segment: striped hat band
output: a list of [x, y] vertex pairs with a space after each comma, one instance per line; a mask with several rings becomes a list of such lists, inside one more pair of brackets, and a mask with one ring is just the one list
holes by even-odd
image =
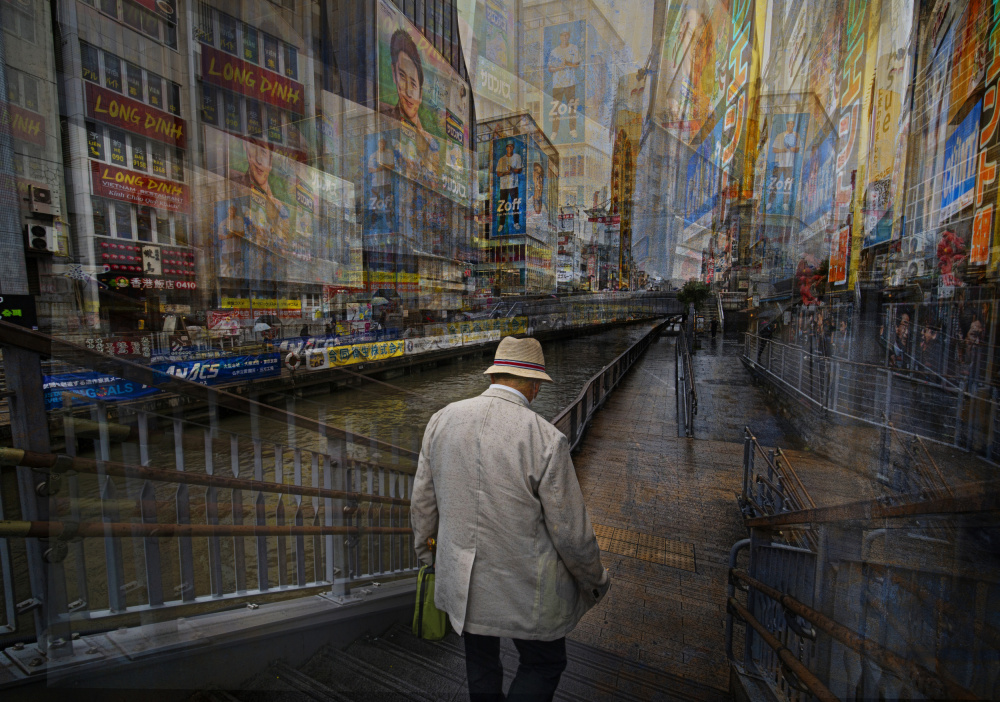
[[495, 359], [492, 365], [499, 366], [506, 366], [545, 372], [545, 366], [541, 364], [532, 363], [524, 361], [507, 360], [501, 359]]

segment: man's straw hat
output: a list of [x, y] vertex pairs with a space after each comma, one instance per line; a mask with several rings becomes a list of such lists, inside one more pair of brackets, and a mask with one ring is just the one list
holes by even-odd
[[546, 374], [543, 354], [540, 343], [535, 338], [523, 338], [519, 339], [512, 336], [507, 336], [502, 340], [497, 348], [493, 365], [485, 371], [485, 374], [508, 374], [531, 379], [553, 382], [551, 378]]

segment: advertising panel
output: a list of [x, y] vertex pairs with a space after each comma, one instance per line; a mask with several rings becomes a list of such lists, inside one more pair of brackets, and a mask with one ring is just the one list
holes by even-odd
[[336, 347], [326, 347], [328, 367], [337, 367], [361, 363], [383, 360], [404, 355], [406, 343], [402, 340], [396, 341], [378, 342]]
[[185, 121], [174, 115], [156, 109], [150, 106], [88, 82], [85, 83], [87, 112], [88, 116], [103, 123], [182, 148], [186, 148], [187, 128]]
[[948, 81], [953, 43], [954, 29], [950, 29], [942, 41], [929, 68], [925, 83], [928, 89], [927, 102], [931, 109], [926, 135], [922, 143], [926, 145], [922, 157], [918, 159], [919, 167], [919, 182], [926, 183], [923, 200], [917, 202], [917, 221], [918, 231], [934, 231], [940, 225], [943, 168], [938, 165], [943, 163], [943, 147], [947, 136], [950, 93], [948, 89]]
[[[398, 232], [396, 209], [397, 195], [396, 161], [399, 154], [392, 148], [395, 141], [390, 133], [383, 132], [366, 135], [365, 140], [365, 224], [366, 246], [372, 246], [390, 243], [388, 235]], [[369, 235], [375, 239], [369, 240]]]
[[[108, 402], [139, 399], [159, 392], [158, 388], [100, 373], [86, 372], [82, 373], [69, 373], [43, 377], [44, 400], [47, 411], [63, 407], [64, 396], [74, 405], [88, 404], [97, 400]], [[279, 376], [282, 369], [279, 353], [267, 353], [259, 355], [182, 362], [155, 364], [150, 367], [176, 377], [210, 385]]]
[[980, 101], [955, 129], [945, 143], [941, 212], [942, 222], [973, 203], [976, 180], [977, 143], [979, 132], [980, 115], [982, 103]]
[[687, 167], [687, 187], [685, 191], [684, 218], [687, 223], [693, 223], [709, 212], [718, 204], [720, 179], [719, 162], [724, 123], [720, 120], [713, 130], [699, 146], [689, 160]]
[[523, 137], [507, 137], [492, 140], [492, 181], [493, 225], [490, 237], [507, 236], [525, 233], [527, 221], [526, 212], [526, 179], [527, 151], [526, 142]]
[[548, 196], [548, 156], [535, 146], [534, 142], [528, 142], [528, 165], [525, 173], [527, 201], [527, 217], [528, 223], [534, 231], [548, 232], [550, 224], [550, 218]]
[[8, 102], [6, 108], [9, 112], [11, 135], [15, 141], [24, 141], [44, 147], [46, 140], [45, 118], [41, 115]]
[[544, 27], [543, 40], [543, 72], [544, 78], [543, 117], [543, 130], [554, 144], [565, 144], [585, 141], [584, 120], [577, 117], [585, 117], [586, 76], [583, 65], [586, 54], [586, 24], [583, 20]]
[[809, 120], [809, 114], [785, 114], [772, 116], [766, 165], [765, 180], [762, 189], [760, 213], [794, 216], [796, 207]]
[[458, 347], [461, 346], [463, 341], [462, 334], [446, 334], [444, 335], [412, 339], [405, 340], [405, 352], [407, 355]]
[[592, 25], [588, 24], [586, 45], [587, 49], [587, 60], [585, 64], [585, 85], [584, 114], [594, 122], [601, 124], [610, 124], [613, 112], [613, 96], [611, 56], [611, 47], [598, 33]]
[[244, 139], [209, 128], [206, 134], [206, 151], [222, 160], [216, 167], [225, 178], [215, 204], [214, 221], [218, 270], [220, 275], [252, 281], [272, 280], [310, 282], [338, 285], [356, 283], [360, 267], [353, 258], [352, 250], [360, 248], [359, 234], [347, 219], [347, 210], [353, 210], [353, 185], [275, 152], [262, 142]]
[[950, 99], [953, 118], [966, 99], [981, 83], [985, 73], [989, 50], [988, 34], [992, 3], [987, 0], [970, 0], [961, 18], [956, 24], [952, 62]]
[[515, 0], [485, 0], [484, 12], [478, 13], [476, 19], [479, 60], [485, 59], [501, 70], [512, 73], [517, 70], [516, 42], [517, 30], [509, 6], [516, 6]]
[[470, 147], [469, 102], [469, 86], [436, 50], [424, 35], [389, 0], [379, 0], [377, 20], [378, 46], [378, 97], [383, 131], [398, 129], [400, 159], [396, 161], [397, 172], [456, 201], [467, 204], [471, 195], [467, 159], [460, 154]]
[[304, 92], [302, 84], [256, 65], [247, 62], [202, 43], [201, 77], [204, 81], [259, 101], [300, 114], [304, 114]]
[[821, 226], [825, 227], [830, 224], [835, 185], [835, 173], [834, 162], [836, 145], [834, 134], [831, 133], [819, 143], [813, 143], [803, 169], [803, 205], [801, 219], [808, 227], [822, 218]]
[[849, 261], [849, 252], [851, 237], [851, 226], [843, 226], [836, 235], [831, 238], [831, 245], [828, 281], [833, 284], [841, 284], [847, 282], [847, 272]]
[[99, 196], [139, 205], [148, 206], [179, 212], [187, 212], [190, 200], [187, 185], [151, 177], [141, 173], [91, 161], [93, 194]]

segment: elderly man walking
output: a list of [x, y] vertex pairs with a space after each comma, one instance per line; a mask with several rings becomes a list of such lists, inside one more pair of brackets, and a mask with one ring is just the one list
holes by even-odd
[[429, 564], [433, 558], [426, 541], [437, 540], [435, 605], [447, 613], [455, 631], [464, 636], [470, 699], [474, 700], [503, 700], [499, 637], [511, 637], [520, 654], [520, 666], [507, 694], [509, 699], [551, 700], [566, 664], [565, 637], [587, 611], [603, 598], [610, 585], [571, 459], [567, 439], [559, 430], [528, 407], [544, 382], [553, 382], [545, 372], [543, 352], [537, 339], [505, 337], [498, 347], [493, 365], [485, 371], [493, 383], [482, 395], [448, 405], [429, 420], [423, 440], [410, 507], [418, 558]]

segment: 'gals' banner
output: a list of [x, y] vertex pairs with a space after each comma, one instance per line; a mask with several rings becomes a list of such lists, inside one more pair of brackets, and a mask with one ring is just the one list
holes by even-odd
[[185, 185], [151, 177], [144, 174], [92, 161], [91, 165], [93, 186], [93, 194], [139, 205], [148, 206], [179, 212], [187, 212], [189, 205], [188, 189]]
[[182, 148], [186, 148], [187, 127], [184, 121], [180, 118], [87, 82], [86, 86], [87, 114], [91, 118], [122, 129]]
[[207, 82], [229, 90], [299, 114], [304, 114], [303, 98], [304, 94], [302, 84], [232, 56], [212, 47], [202, 44], [202, 79]]

